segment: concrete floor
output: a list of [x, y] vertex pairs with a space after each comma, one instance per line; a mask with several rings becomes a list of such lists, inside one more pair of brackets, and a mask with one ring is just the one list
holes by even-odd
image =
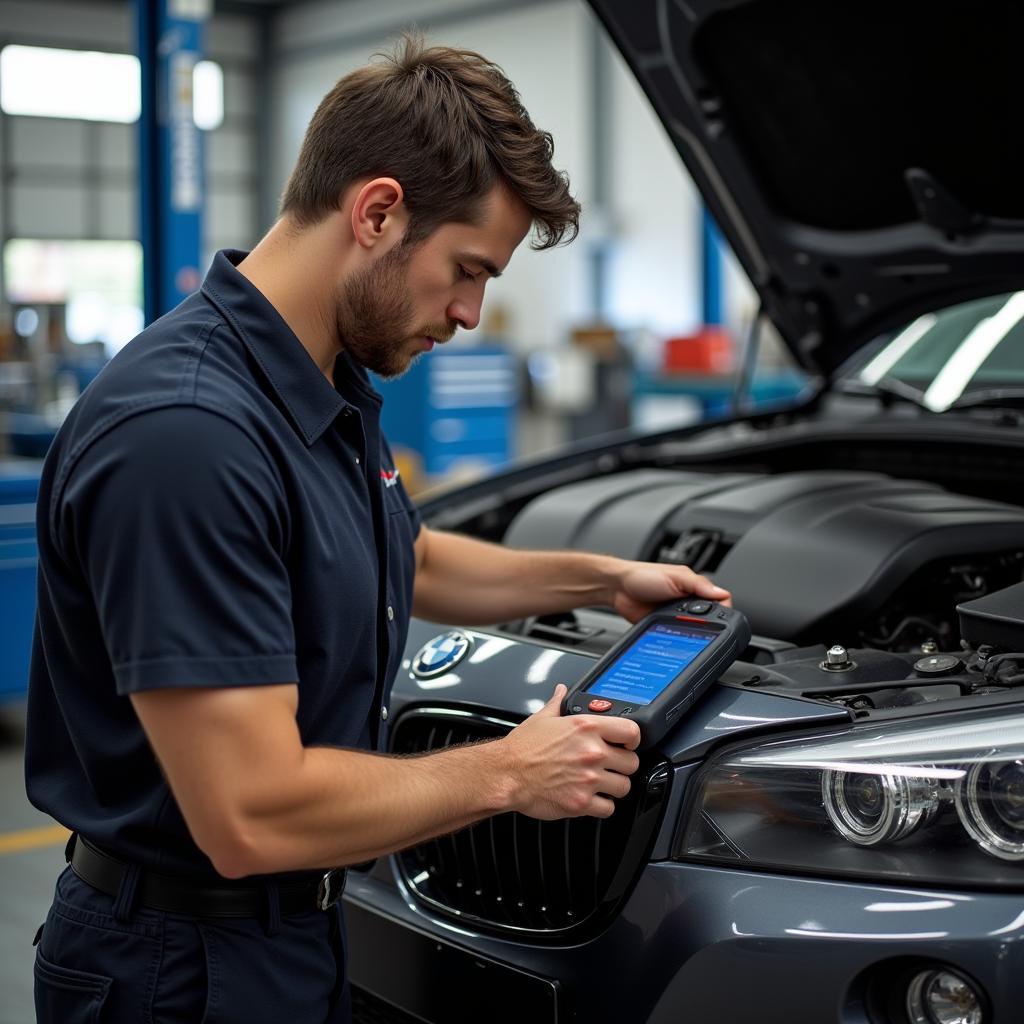
[[[0, 909], [0, 1024], [31, 1024], [35, 1019], [32, 993], [33, 937], [49, 906], [56, 878], [64, 866], [64, 841], [52, 833], [53, 821], [33, 808], [25, 797], [23, 767], [24, 707], [20, 704], [0, 705]], [[25, 831], [48, 828], [47, 832], [32, 834]], [[32, 843], [27, 848], [17, 849], [22, 843]]]

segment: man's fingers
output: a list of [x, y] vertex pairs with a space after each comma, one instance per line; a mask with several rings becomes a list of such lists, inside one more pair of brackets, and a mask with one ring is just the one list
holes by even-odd
[[598, 730], [603, 740], [607, 743], [623, 747], [630, 751], [635, 750], [639, 745], [641, 737], [639, 727], [636, 722], [621, 717], [603, 718], [596, 716], [585, 716], [599, 723]]
[[585, 813], [590, 816], [601, 818], [609, 818], [614, 813], [615, 805], [613, 801], [605, 797], [595, 796]]
[[631, 750], [626, 750], [615, 747], [609, 748], [606, 762], [607, 768], [623, 775], [631, 775], [636, 772], [639, 766], [639, 757]]
[[605, 772], [605, 776], [597, 790], [599, 794], [618, 799], [624, 798], [630, 790], [631, 786], [630, 779], [626, 776], [613, 771]]
[[725, 604], [729, 603], [732, 595], [729, 591], [715, 584], [705, 576], [693, 572], [691, 584], [692, 592], [700, 596]]

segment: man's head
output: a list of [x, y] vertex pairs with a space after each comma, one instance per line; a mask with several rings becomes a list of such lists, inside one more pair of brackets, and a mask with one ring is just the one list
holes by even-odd
[[309, 124], [296, 166], [281, 199], [281, 211], [302, 227], [315, 223], [339, 208], [344, 191], [360, 180], [389, 175], [401, 183], [410, 220], [405, 242], [419, 242], [446, 221], [472, 221], [495, 185], [503, 184], [525, 204], [537, 229], [535, 248], [547, 248], [574, 237], [578, 228], [579, 206], [570, 194], [566, 176], [552, 168], [552, 136], [535, 128], [516, 91], [498, 67], [475, 52], [444, 47], [426, 48], [418, 37], [405, 36], [393, 54], [347, 75], [325, 96]]
[[440, 47], [426, 49], [416, 37], [405, 37], [394, 54], [344, 77], [323, 100], [309, 125], [297, 164], [281, 200], [281, 213], [300, 232], [342, 212], [365, 259], [349, 269], [338, 286], [336, 298], [338, 338], [358, 361], [386, 377], [399, 373], [432, 341], [447, 341], [459, 325], [469, 329], [477, 323], [486, 279], [499, 273], [531, 227], [535, 228], [534, 248], [545, 249], [576, 237], [580, 205], [571, 197], [566, 176], [552, 167], [552, 136], [535, 128], [513, 87], [498, 67], [473, 52]]

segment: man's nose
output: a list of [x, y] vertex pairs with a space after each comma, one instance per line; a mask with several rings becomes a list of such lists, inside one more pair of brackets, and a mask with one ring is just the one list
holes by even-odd
[[449, 319], [456, 322], [465, 330], [473, 330], [479, 323], [482, 302], [470, 302], [463, 299], [457, 299], [450, 304], [447, 313]]

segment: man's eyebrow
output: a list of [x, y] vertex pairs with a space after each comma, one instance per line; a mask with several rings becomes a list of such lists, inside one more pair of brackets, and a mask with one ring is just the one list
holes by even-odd
[[474, 253], [466, 252], [457, 257], [461, 261], [478, 264], [488, 273], [491, 278], [497, 278], [501, 276], [501, 271], [499, 271], [493, 262], [487, 258]]

